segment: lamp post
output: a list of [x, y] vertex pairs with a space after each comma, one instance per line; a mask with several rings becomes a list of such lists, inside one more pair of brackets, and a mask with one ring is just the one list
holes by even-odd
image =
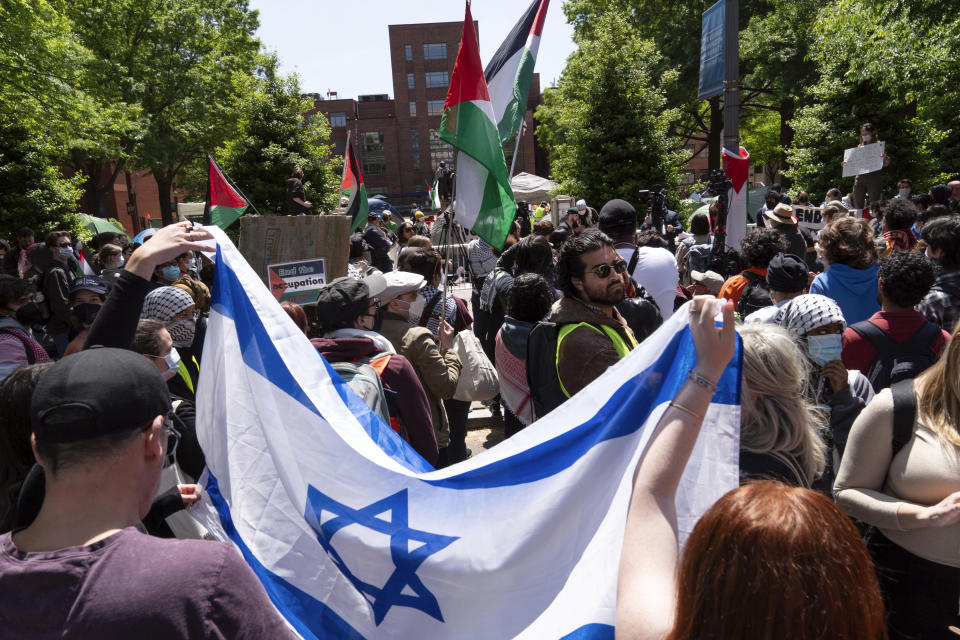
[[174, 186], [173, 193], [173, 203], [172, 212], [175, 218], [179, 219], [179, 209], [178, 190]]

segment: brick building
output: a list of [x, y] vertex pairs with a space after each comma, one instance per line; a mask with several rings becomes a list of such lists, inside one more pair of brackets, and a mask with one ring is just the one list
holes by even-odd
[[[386, 194], [395, 205], [427, 201], [427, 188], [440, 161], [446, 161], [448, 167], [455, 167], [455, 150], [438, 137], [442, 111], [457, 53], [462, 29], [462, 22], [389, 25], [389, 36], [393, 85], [393, 99], [386, 94], [362, 95], [354, 99], [342, 99], [331, 93], [325, 97], [315, 96], [315, 107], [307, 114], [322, 113], [331, 122], [333, 143], [337, 153], [343, 154], [348, 136], [352, 137], [368, 194]], [[543, 175], [547, 173], [545, 153], [535, 144], [533, 111], [541, 101], [539, 75], [533, 75], [525, 120], [526, 129], [517, 154], [515, 173], [522, 171]], [[514, 153], [514, 142], [505, 146], [506, 159], [509, 167]]]

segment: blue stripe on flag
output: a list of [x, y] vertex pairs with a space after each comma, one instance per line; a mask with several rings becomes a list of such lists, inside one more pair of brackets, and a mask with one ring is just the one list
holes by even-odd
[[217, 512], [224, 531], [230, 539], [239, 549], [243, 557], [263, 585], [268, 595], [282, 616], [294, 627], [298, 634], [307, 640], [317, 640], [328, 638], [335, 638], [345, 640], [365, 640], [363, 636], [325, 604], [296, 587], [266, 568], [253, 554], [241, 537], [233, 522], [229, 507], [220, 492], [216, 479], [208, 470], [208, 480], [205, 489]]
[[[216, 269], [216, 279], [212, 294], [212, 304], [216, 311], [234, 321], [243, 360], [249, 367], [296, 400], [310, 411], [323, 418], [322, 412], [316, 407], [293, 376], [266, 330], [261, 319], [251, 303], [238, 277], [226, 263], [218, 246]], [[429, 472], [434, 468], [377, 416], [365, 404], [330, 366], [322, 356], [318, 353], [340, 397], [374, 442], [388, 455], [414, 472]]]
[[613, 640], [615, 636], [615, 629], [613, 626], [599, 623], [585, 625], [562, 637], [560, 640]]
[[[642, 427], [653, 408], [672, 399], [685, 381], [687, 374], [697, 363], [689, 326], [674, 335], [654, 364], [623, 384], [590, 419], [545, 442], [484, 466], [447, 478], [423, 481], [436, 486], [460, 490], [516, 485], [535, 481], [556, 474], [574, 463], [599, 443], [635, 432]], [[234, 319], [244, 361], [248, 366], [316, 414], [322, 416], [286, 366], [236, 275], [218, 254], [216, 281], [213, 294], [213, 304], [218, 312]], [[434, 470], [413, 449], [369, 410], [340, 377], [321, 357], [341, 397], [373, 440], [390, 456], [414, 472], [425, 472]], [[731, 405], [739, 404], [742, 351], [738, 335], [737, 353], [722, 375], [712, 402]]]

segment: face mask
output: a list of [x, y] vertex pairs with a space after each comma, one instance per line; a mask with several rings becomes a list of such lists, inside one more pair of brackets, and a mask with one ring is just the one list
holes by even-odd
[[178, 374], [179, 366], [181, 360], [179, 354], [175, 348], [171, 348], [171, 350], [163, 359], [167, 365], [167, 370], [162, 373], [163, 380], [168, 381]]
[[911, 188], [903, 188], [899, 189], [899, 195], [901, 199], [905, 199], [909, 198], [911, 192]]
[[37, 324], [42, 324], [44, 320], [40, 309], [38, 305], [34, 300], [18, 308], [16, 312], [15, 317], [20, 324], [26, 327], [30, 327]]
[[841, 359], [842, 347], [842, 336], [839, 334], [827, 334], [829, 335], [809, 336], [807, 339], [809, 356], [812, 361], [821, 366], [834, 361]]
[[169, 282], [173, 282], [179, 279], [181, 273], [179, 267], [175, 265], [170, 265], [172, 266], [163, 267], [161, 271], [161, 275], [163, 279]]
[[414, 301], [408, 303], [409, 306], [407, 318], [410, 320], [415, 320], [419, 321], [424, 310], [426, 301], [422, 296], [418, 295], [417, 296]]
[[59, 249], [59, 257], [63, 260], [67, 260], [75, 255], [70, 247], [63, 247]]
[[868, 134], [866, 134], [862, 136], [864, 142], [870, 142], [872, 139], [872, 135]]
[[71, 316], [75, 321], [78, 326], [84, 329], [89, 329], [101, 307], [99, 304], [85, 303], [74, 305], [71, 311]]
[[185, 320], [179, 320], [168, 323], [166, 327], [171, 336], [173, 344], [178, 347], [186, 348], [191, 346], [194, 340], [196, 327], [196, 322], [190, 318]]

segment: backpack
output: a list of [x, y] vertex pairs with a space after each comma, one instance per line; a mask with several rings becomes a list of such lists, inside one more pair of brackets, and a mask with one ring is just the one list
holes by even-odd
[[557, 357], [559, 326], [555, 322], [541, 321], [535, 324], [527, 339], [526, 373], [535, 419], [540, 419], [568, 399], [562, 389], [557, 370]]
[[930, 347], [941, 331], [939, 326], [928, 321], [909, 338], [902, 342], [896, 342], [883, 330], [868, 320], [852, 324], [850, 328], [870, 343], [878, 353], [867, 369], [867, 377], [876, 392], [902, 381], [914, 378], [933, 364], [940, 358]]
[[890, 388], [893, 399], [893, 411], [894, 415], [893, 424], [892, 452], [891, 460], [911, 438], [916, 417], [917, 404], [913, 378], [909, 378], [891, 384]]
[[383, 386], [381, 375], [390, 359], [390, 354], [384, 354], [368, 361], [342, 361], [329, 364], [357, 394], [370, 410], [402, 437], [407, 438], [406, 430], [400, 422], [396, 400], [397, 394]]
[[752, 272], [746, 271], [742, 275], [747, 278], [748, 282], [741, 295], [737, 307], [737, 311], [740, 315], [741, 319], [745, 318], [754, 312], [762, 308], [772, 306], [773, 302], [770, 293], [769, 286], [764, 277]]
[[712, 253], [712, 244], [706, 243], [701, 244], [692, 245], [689, 250], [688, 258], [690, 271], [697, 271], [703, 273], [710, 269], [710, 264]]
[[33, 348], [25, 338], [24, 334], [12, 328], [0, 328], [0, 334], [10, 335], [18, 339], [24, 348], [28, 365], [32, 365], [36, 363], [36, 355]]

